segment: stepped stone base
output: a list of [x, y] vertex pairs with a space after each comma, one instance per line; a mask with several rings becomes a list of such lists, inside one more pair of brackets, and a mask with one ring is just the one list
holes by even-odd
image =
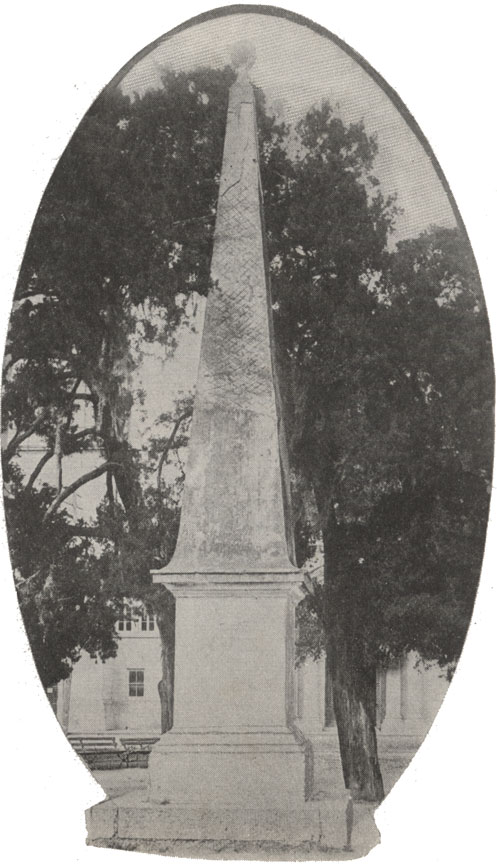
[[[323, 849], [342, 849], [346, 841], [345, 795], [332, 800], [307, 802], [294, 808], [246, 808], [230, 807], [215, 809], [204, 807], [157, 805], [148, 802], [126, 803], [125, 798], [101, 803], [87, 811], [88, 844], [120, 847], [124, 841], [164, 841], [168, 843], [190, 841], [220, 841], [246, 843], [265, 843], [288, 847], [306, 844]], [[356, 804], [352, 842], [353, 851], [358, 855], [366, 854], [379, 840], [371, 805]]]

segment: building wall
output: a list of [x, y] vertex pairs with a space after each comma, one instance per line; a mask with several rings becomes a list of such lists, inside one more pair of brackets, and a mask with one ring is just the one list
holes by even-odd
[[[66, 732], [93, 733], [111, 731], [127, 731], [159, 734], [161, 725], [160, 703], [157, 686], [162, 674], [160, 637], [157, 630], [142, 632], [140, 618], [132, 622], [132, 630], [119, 633], [120, 639], [117, 657], [104, 662], [93, 660], [85, 652], [74, 668], [70, 681], [58, 686], [57, 715]], [[441, 676], [438, 667], [427, 669], [416, 666], [416, 656], [412, 655], [378, 676], [378, 732], [380, 740], [401, 736], [423, 739], [439, 708], [447, 689], [447, 682]], [[325, 663], [323, 659], [316, 661], [308, 660], [295, 671], [296, 721], [303, 731], [311, 735], [333, 732], [333, 724], [325, 728]], [[130, 673], [134, 670], [144, 670], [143, 695], [130, 695]]]
[[[91, 658], [84, 651], [80, 660], [75, 666], [69, 683], [65, 689], [70, 691], [69, 699], [61, 687], [57, 707], [57, 717], [67, 733], [93, 733], [109, 731], [151, 732], [160, 733], [161, 717], [158, 683], [162, 677], [160, 639], [156, 631], [141, 633], [139, 620], [131, 633], [121, 633], [117, 657], [103, 662]], [[143, 695], [131, 695], [131, 691], [137, 694], [137, 686], [130, 683], [130, 674], [133, 670], [143, 672]]]
[[[391, 736], [410, 736], [422, 739], [427, 733], [444, 698], [448, 684], [437, 665], [428, 669], [416, 664], [416, 655], [412, 654], [386, 671], [378, 673], [377, 702], [378, 731], [380, 738]], [[325, 730], [325, 660], [321, 659], [317, 661], [309, 660], [296, 670], [297, 721], [302, 730], [311, 734], [315, 734]]]

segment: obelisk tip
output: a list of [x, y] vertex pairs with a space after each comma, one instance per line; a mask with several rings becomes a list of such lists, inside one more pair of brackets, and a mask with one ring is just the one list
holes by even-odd
[[249, 40], [241, 40], [234, 44], [231, 51], [231, 64], [234, 70], [240, 71], [243, 69], [248, 71], [254, 65], [256, 58], [256, 52], [255, 45]]

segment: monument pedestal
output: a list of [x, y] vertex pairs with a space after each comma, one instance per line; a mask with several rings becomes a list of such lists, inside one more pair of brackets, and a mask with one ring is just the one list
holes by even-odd
[[194, 733], [170, 732], [154, 747], [149, 763], [150, 779], [150, 801], [156, 803], [182, 805], [208, 805], [212, 807], [273, 806], [276, 800], [280, 807], [291, 807], [304, 802], [312, 790], [312, 749], [302, 736], [287, 729], [230, 733], [225, 731], [216, 732], [205, 730]]
[[253, 807], [299, 805], [308, 798], [312, 789], [312, 747], [294, 725], [294, 611], [302, 576], [296, 571], [259, 574], [157, 574], [156, 579], [165, 583], [176, 599], [176, 623], [174, 727], [153, 748], [149, 762], [151, 802], [178, 805], [240, 806]]

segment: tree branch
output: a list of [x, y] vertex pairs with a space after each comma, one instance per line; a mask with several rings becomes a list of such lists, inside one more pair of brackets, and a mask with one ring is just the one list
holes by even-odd
[[[23, 432], [16, 433], [12, 439], [6, 446], [3, 453], [3, 457], [8, 460], [14, 456], [19, 446], [26, 440], [34, 434], [51, 411], [53, 406], [46, 406], [28, 428]], [[76, 392], [81, 382], [81, 379], [77, 379], [68, 395], [65, 409], [69, 412], [74, 399], [79, 395]], [[70, 422], [71, 413], [70, 412], [66, 422], [66, 429]]]
[[76, 378], [72, 388], [69, 394], [68, 404], [69, 406], [71, 405], [73, 400], [77, 393], [77, 391], [82, 381], [82, 379], [80, 378]]
[[18, 447], [38, 429], [46, 418], [50, 411], [50, 406], [48, 406], [43, 409], [41, 413], [36, 419], [24, 432], [16, 433], [14, 436], [4, 449], [4, 458], [9, 459], [16, 453]]
[[47, 451], [39, 461], [32, 473], [24, 489], [24, 493], [30, 492], [36, 480], [44, 467], [52, 457], [54, 453], [53, 449]]
[[63, 489], [56, 497], [45, 513], [42, 522], [45, 523], [48, 519], [66, 499], [85, 484], [97, 478], [107, 471], [110, 467], [121, 467], [119, 463], [107, 461], [91, 471], [83, 475], [71, 484]]
[[96, 404], [97, 400], [96, 396], [90, 393], [78, 393], [73, 396], [73, 401], [80, 400], [92, 402], [94, 404]]
[[[62, 446], [62, 442], [64, 419], [62, 412], [57, 412], [53, 453], [56, 460], [57, 478], [56, 482], [57, 488], [57, 494], [60, 494], [63, 487], [63, 474], [62, 461], [63, 457]], [[65, 418], [66, 422], [70, 422], [70, 413], [69, 417]]]
[[175, 221], [170, 224], [174, 227], [181, 225], [182, 226], [200, 222], [204, 223], [214, 220], [214, 214], [210, 213], [203, 216], [190, 218], [190, 219]]
[[[88, 435], [92, 434], [96, 435], [97, 431], [95, 426], [91, 427], [88, 427], [75, 433], [72, 436], [73, 439], [78, 440]], [[69, 453], [65, 455], [70, 455]]]
[[41, 574], [43, 568], [39, 568], [27, 578], [20, 578], [15, 581], [15, 586], [17, 590], [25, 589], [29, 584], [29, 583]]
[[160, 492], [163, 465], [172, 446], [181, 423], [193, 413], [191, 408], [181, 414], [175, 423], [173, 429], [159, 460], [157, 471], [157, 490]]
[[[31, 491], [36, 480], [45, 466], [54, 455], [54, 450], [52, 449], [46, 451], [46, 452], [39, 461], [29, 478], [25, 488], [24, 489], [24, 493]], [[95, 427], [90, 427], [76, 433], [73, 437], [75, 439], [80, 439], [90, 434], [94, 434], [96, 430]], [[71, 454], [62, 454], [66, 456]]]

